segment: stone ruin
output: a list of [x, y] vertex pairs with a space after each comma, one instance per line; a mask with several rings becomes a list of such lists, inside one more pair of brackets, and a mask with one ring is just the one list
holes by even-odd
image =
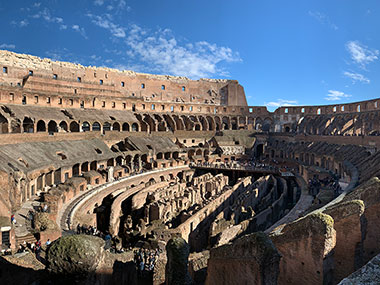
[[[48, 262], [45, 266], [30, 253], [2, 257], [0, 272], [7, 283], [13, 280], [29, 282], [50, 280], [51, 276], [66, 275], [90, 284], [137, 284], [141, 278], [136, 269], [130, 247], [147, 247], [160, 248], [162, 252], [148, 282], [158, 284], [165, 282], [165, 265], [168, 269], [167, 283], [224, 284], [344, 284], [377, 281], [379, 245], [379, 191], [380, 99], [320, 106], [283, 106], [270, 113], [264, 106], [248, 106], [243, 87], [235, 80], [199, 79], [145, 74], [106, 68], [88, 67], [0, 50], [0, 194], [0, 246], [11, 251], [24, 242], [55, 240], [46, 257]], [[115, 250], [127, 252], [115, 254], [104, 248], [102, 238], [78, 235], [59, 237], [63, 234], [74, 232], [78, 224], [95, 227], [103, 234], [109, 234], [117, 243]], [[29, 210], [37, 212], [33, 224], [27, 219]], [[175, 281], [176, 268], [181, 268], [181, 281]], [[16, 215], [17, 224], [11, 224], [9, 218]]]

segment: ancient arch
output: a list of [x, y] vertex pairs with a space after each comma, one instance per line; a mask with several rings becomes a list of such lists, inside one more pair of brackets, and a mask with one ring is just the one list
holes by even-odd
[[46, 125], [44, 121], [43, 120], [39, 120], [37, 123], [37, 132], [46, 132]]
[[[34, 133], [34, 125], [33, 121], [29, 117], [25, 117], [23, 121], [23, 129], [24, 133]], [[8, 131], [8, 128], [7, 129]]]
[[48, 132], [51, 133], [58, 132], [58, 130], [57, 123], [55, 121], [51, 120], [50, 122], [49, 120], [48, 127]]
[[70, 123], [70, 132], [79, 132], [79, 124], [77, 122], [73, 121]]
[[130, 130], [130, 125], [127, 123], [123, 123], [122, 127], [122, 131], [126, 131], [129, 132]]

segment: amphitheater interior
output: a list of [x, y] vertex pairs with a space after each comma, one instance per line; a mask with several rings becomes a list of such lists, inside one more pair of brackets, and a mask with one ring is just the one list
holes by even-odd
[[[191, 80], [185, 77], [145, 74], [100, 67], [89, 67], [0, 50], [0, 244], [2, 248], [0, 278], [10, 284], [51, 284], [71, 275], [85, 284], [357, 284], [369, 280], [379, 285], [380, 223], [380, 157], [380, 99], [337, 105], [280, 107], [271, 113], [263, 106], [248, 106], [243, 87], [236, 80], [208, 79]], [[43, 253], [36, 254], [22, 247], [38, 241], [42, 243]], [[141, 270], [139, 257], [147, 254], [145, 268]]]

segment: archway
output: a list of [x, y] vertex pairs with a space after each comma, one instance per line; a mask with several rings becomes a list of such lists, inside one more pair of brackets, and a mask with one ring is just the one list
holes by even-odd
[[70, 132], [79, 132], [79, 124], [76, 122], [74, 121], [70, 123]]
[[122, 131], [128, 131], [129, 132], [130, 131], [130, 127], [128, 123], [123, 123], [122, 127]]
[[117, 122], [115, 122], [112, 127], [112, 130], [115, 131], [120, 131], [120, 124]]
[[58, 132], [58, 130], [57, 123], [55, 121], [51, 120], [48, 124], [48, 132], [51, 133]]
[[86, 121], [82, 123], [82, 131], [86, 132], [89, 131], [90, 131], [90, 124]]
[[132, 126], [132, 131], [134, 132], [138, 132], [139, 131], [139, 127], [137, 123], [133, 123]]
[[39, 120], [41, 121], [38, 121], [37, 126], [37, 132], [45, 132], [46, 130], [46, 125], [44, 121], [43, 120]]
[[100, 124], [98, 122], [94, 122], [92, 126], [92, 131], [100, 131], [101, 127], [100, 129]]
[[24, 133], [33, 133], [34, 131], [34, 124], [32, 120], [30, 118], [26, 117], [25, 117], [23, 121], [23, 129]]

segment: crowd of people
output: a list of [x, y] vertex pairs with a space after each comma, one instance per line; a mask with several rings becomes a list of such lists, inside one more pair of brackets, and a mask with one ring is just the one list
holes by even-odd
[[322, 179], [320, 179], [316, 176], [313, 177], [313, 178], [308, 181], [309, 194], [315, 196], [318, 194], [322, 187], [326, 189], [333, 190], [334, 192], [334, 196], [336, 197], [340, 194], [342, 193], [342, 189], [339, 183], [339, 181], [338, 177], [326, 177]]
[[138, 271], [140, 277], [141, 277], [154, 271], [155, 266], [157, 262], [160, 251], [158, 248], [155, 250], [142, 249], [140, 248], [139, 250], [135, 250], [134, 253], [134, 262]]
[[[43, 249], [42, 245], [41, 240], [36, 241], [38, 242], [32, 242], [32, 243], [24, 241], [22, 244], [20, 244], [18, 248], [16, 253], [21, 253], [29, 251], [33, 252], [38, 260], [41, 260], [40, 254]], [[50, 239], [48, 239], [45, 244], [45, 251], [48, 249], [51, 244], [51, 243]]]
[[242, 161], [220, 162], [216, 162], [212, 163], [206, 161], [204, 162], [193, 163], [192, 165], [200, 167], [209, 167], [218, 168], [235, 169], [239, 169], [258, 170], [262, 170], [277, 171], [278, 169], [277, 167], [272, 165], [260, 162], [258, 162], [253, 159], [250, 160]]

